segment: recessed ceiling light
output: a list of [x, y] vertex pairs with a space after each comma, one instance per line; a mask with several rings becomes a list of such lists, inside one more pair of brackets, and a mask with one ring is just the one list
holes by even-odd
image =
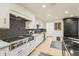
[[70, 16], [73, 17], [75, 15], [71, 14]]
[[46, 8], [47, 6], [46, 5], [42, 5], [42, 8]]
[[51, 14], [48, 14], [48, 16], [51, 16]]
[[55, 18], [58, 19], [58, 17]]
[[66, 11], [65, 10], [65, 14], [68, 14], [70, 12]]

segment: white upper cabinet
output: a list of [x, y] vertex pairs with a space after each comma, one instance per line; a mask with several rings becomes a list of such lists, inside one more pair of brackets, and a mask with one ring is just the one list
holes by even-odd
[[36, 27], [35, 17], [35, 15], [31, 21], [27, 21], [25, 24], [25, 28], [28, 29], [35, 29]]
[[5, 3], [0, 3], [0, 29], [9, 29], [9, 4]]
[[36, 25], [38, 24], [39, 26], [40, 24], [39, 28], [41, 28], [45, 29], [46, 27], [46, 23], [40, 19], [38, 18], [35, 19], [35, 24], [36, 28], [38, 27]]

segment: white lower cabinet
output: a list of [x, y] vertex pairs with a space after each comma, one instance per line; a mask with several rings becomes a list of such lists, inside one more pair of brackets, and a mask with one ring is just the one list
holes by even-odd
[[26, 56], [30, 54], [43, 40], [43, 33], [42, 33], [37, 35], [33, 38], [35, 39], [31, 41], [26, 43], [25, 44], [18, 47], [10, 51], [9, 52], [9, 47], [4, 48], [0, 49], [0, 56]]
[[23, 46], [23, 52], [24, 50], [23, 55], [25, 56], [29, 55], [38, 45], [42, 42], [44, 38], [44, 34], [42, 33], [37, 35], [33, 38], [35, 39], [29, 42], [24, 45]]
[[6, 48], [1, 48], [0, 51], [0, 56], [7, 56], [8, 48], [9, 47], [4, 47]]
[[39, 34], [41, 35], [38, 35], [35, 37], [37, 45], [41, 43], [43, 41], [44, 37], [43, 33]]
[[5, 56], [6, 54], [6, 53], [5, 49], [0, 49], [0, 56]]
[[9, 55], [12, 56], [20, 56], [22, 54], [22, 50], [23, 46], [22, 48], [19, 47], [9, 52]]
[[23, 55], [26, 56], [28, 55], [28, 51], [27, 44], [25, 44], [23, 50]]
[[35, 36], [33, 41], [28, 42], [27, 46], [26, 44], [27, 48], [26, 51], [26, 55], [28, 55], [40, 44], [43, 40], [43, 33], [41, 34], [39, 34]]
[[34, 45], [34, 40], [29, 42], [28, 41], [27, 48], [27, 55], [28, 55], [33, 51]]

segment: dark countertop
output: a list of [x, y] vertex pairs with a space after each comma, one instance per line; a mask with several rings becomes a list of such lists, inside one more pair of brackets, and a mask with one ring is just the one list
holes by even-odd
[[77, 39], [68, 37], [68, 39], [67, 37], [64, 41], [66, 45], [70, 48], [74, 50], [79, 50], [78, 46], [79, 48], [78, 44], [79, 46], [79, 40]]
[[[72, 56], [77, 55], [75, 56], [79, 56], [78, 52], [79, 54], [79, 40], [73, 38], [67, 37], [69, 38], [66, 37], [65, 39], [67, 40], [64, 40], [65, 45], [63, 46], [67, 46], [66, 47], [68, 51]], [[73, 53], [71, 51], [72, 49]]]
[[[70, 47], [66, 46], [66, 48], [67, 48], [69, 53], [70, 53], [71, 56], [79, 56], [79, 48], [74, 47]], [[71, 53], [71, 51], [72, 51], [72, 52]]]
[[[20, 40], [25, 38], [29, 38], [34, 36], [32, 35], [21, 35], [23, 36], [19, 36], [10, 38], [3, 39], [1, 40], [9, 43]], [[43, 32], [39, 33], [35, 33], [35, 36], [40, 34], [43, 33]]]
[[71, 57], [72, 55], [70, 51], [72, 49], [69, 47], [68, 46], [64, 41], [63, 43], [63, 48], [62, 49], [67, 52]]
[[12, 41], [16, 41], [26, 38], [30, 37], [32, 36], [27, 36], [23, 35], [25, 36], [21, 36], [10, 38], [3, 39], [3, 41], [5, 41], [9, 43], [14, 42]]

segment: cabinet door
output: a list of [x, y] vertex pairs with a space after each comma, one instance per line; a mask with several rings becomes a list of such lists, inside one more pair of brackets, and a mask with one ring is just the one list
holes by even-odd
[[9, 4], [4, 3], [0, 3], [0, 28], [9, 28]]
[[5, 49], [0, 49], [0, 56], [6, 56], [6, 52]]
[[44, 33], [41, 33], [40, 38], [41, 43], [44, 39]]
[[24, 47], [27, 47], [23, 50], [25, 50], [25, 55], [29, 55], [30, 53], [31, 48], [29, 43]]

